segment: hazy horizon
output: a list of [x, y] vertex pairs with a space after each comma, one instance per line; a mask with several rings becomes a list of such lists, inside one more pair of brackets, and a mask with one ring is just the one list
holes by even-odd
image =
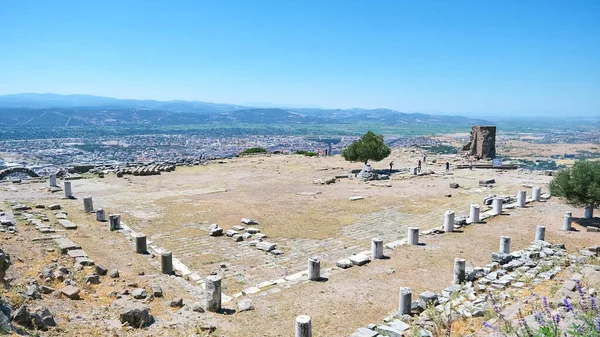
[[259, 106], [384, 109], [410, 112], [495, 118], [533, 116], [600, 116], [600, 102], [600, 3], [595, 1], [547, 2], [528, 1], [495, 3], [470, 1], [434, 2], [304, 1], [300, 2], [264, 0], [255, 2], [225, 0], [220, 2], [198, 1], [179, 1], [175, 3], [150, 3], [142, 1], [106, 1], [101, 3], [60, 1], [22, 1], [5, 3], [0, 14], [0, 36], [3, 42], [3, 56], [0, 60], [0, 95], [22, 93], [84, 94], [124, 99], [185, 100]]
[[[402, 113], [417, 113], [432, 115], [454, 116], [485, 119], [492, 121], [527, 119], [535, 119], [541, 116], [533, 114], [498, 114], [490, 112], [469, 113], [436, 111], [429, 112], [427, 111], [402, 111], [385, 107], [375, 107], [371, 108], [357, 107], [326, 107], [310, 105], [293, 105], [279, 104], [264, 102], [249, 102], [241, 104], [226, 102], [221, 102], [194, 100], [172, 99], [174, 100], [161, 100], [150, 98], [125, 98], [104, 96], [78, 93], [66, 94], [60, 94], [49, 92], [44, 93], [18, 93], [0, 94], [0, 97], [15, 95], [50, 95], [73, 96], [90, 96], [108, 98], [123, 100], [138, 100], [143, 101], [147, 100], [163, 102], [176, 101], [211, 103], [222, 104], [238, 105], [242, 107], [253, 108], [270, 108], [293, 109], [310, 109], [333, 110], [338, 109], [342, 110], [349, 109], [358, 109], [371, 110], [384, 109], [395, 110]], [[552, 119], [561, 120], [577, 118], [592, 118], [599, 119], [600, 115], [578, 115], [576, 114], [562, 115], [544, 116], [547, 119]]]

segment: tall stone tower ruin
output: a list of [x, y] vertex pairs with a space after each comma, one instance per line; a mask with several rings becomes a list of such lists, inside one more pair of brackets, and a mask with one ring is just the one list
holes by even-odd
[[470, 134], [470, 140], [468, 144], [464, 146], [462, 150], [467, 152], [468, 155], [475, 156], [482, 159], [491, 159], [495, 158], [496, 154], [495, 146], [496, 130], [496, 126], [482, 126], [474, 125]]

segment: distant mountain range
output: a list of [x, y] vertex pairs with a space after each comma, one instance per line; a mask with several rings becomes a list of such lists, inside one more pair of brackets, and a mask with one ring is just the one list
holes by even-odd
[[434, 115], [415, 113], [405, 113], [387, 109], [325, 109], [303, 108], [261, 108], [227, 104], [183, 100], [167, 101], [120, 99], [88, 95], [68, 95], [26, 93], [0, 96], [0, 126], [114, 126], [143, 125], [230, 124], [242, 123], [253, 124], [337, 124], [360, 123], [407, 124], [433, 124], [440, 123], [464, 126], [476, 124], [486, 124], [484, 120], [458, 116]]

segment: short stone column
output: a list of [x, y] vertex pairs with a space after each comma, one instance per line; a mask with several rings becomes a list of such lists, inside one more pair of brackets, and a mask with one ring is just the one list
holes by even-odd
[[412, 167], [410, 170], [412, 175], [417, 175], [418, 173], [418, 167]]
[[475, 223], [479, 223], [480, 221], [480, 209], [479, 205], [474, 204], [470, 206], [470, 220], [472, 224]]
[[411, 311], [412, 295], [412, 290], [409, 288], [405, 287], [401, 287], [399, 293], [399, 305], [398, 314], [401, 315], [409, 315]]
[[465, 259], [455, 258], [454, 263], [454, 273], [453, 282], [456, 284], [461, 284], [465, 282], [466, 270], [466, 264]]
[[570, 212], [565, 212], [563, 224], [563, 228], [561, 228], [565, 231], [570, 231], [571, 229], [572, 217], [572, 213]]
[[295, 337], [312, 337], [311, 317], [307, 315], [301, 315], [296, 317], [295, 324]]
[[53, 174], [49, 176], [49, 186], [52, 187], [56, 187], [57, 185], [57, 178], [55, 174]]
[[417, 227], [409, 227], [408, 230], [408, 244], [411, 245], [418, 245], [419, 243], [419, 228]]
[[96, 212], [96, 220], [100, 222], [105, 222], [106, 220], [106, 214], [105, 210], [101, 209], [98, 209]]
[[135, 238], [136, 252], [137, 253], [141, 254], [145, 254], [147, 251], [147, 244], [146, 235], [139, 233], [138, 233], [133, 237]]
[[168, 251], [165, 251], [161, 253], [161, 272], [164, 274], [173, 274], [173, 273], [172, 252]]
[[493, 214], [498, 215], [502, 214], [503, 200], [502, 198], [494, 198], [492, 203], [493, 209]]
[[549, 198], [550, 197], [552, 196], [551, 189], [549, 186], [546, 188], [546, 194]]
[[584, 208], [584, 219], [592, 219], [593, 217], [593, 206], [589, 205], [586, 205]]
[[538, 225], [536, 228], [535, 240], [538, 241], [544, 241], [545, 239], [545, 226]]
[[532, 198], [534, 201], [539, 202], [541, 199], [541, 188], [538, 186], [534, 186], [532, 190]]
[[382, 259], [383, 257], [383, 240], [382, 240], [378, 238], [373, 238], [372, 241], [371, 248], [372, 258], [375, 259]]
[[222, 294], [221, 287], [221, 277], [217, 275], [212, 275], [205, 278], [206, 301], [205, 306], [207, 311], [218, 312], [221, 308], [221, 298]]
[[109, 215], [109, 226], [111, 231], [120, 229], [120, 214], [113, 214]]
[[454, 230], [454, 223], [455, 215], [454, 211], [448, 211], [445, 213], [444, 222], [444, 231], [447, 232], [453, 232]]
[[92, 197], [85, 197], [83, 200], [84, 211], [85, 213], [89, 213], [93, 212], [93, 202]]
[[71, 182], [69, 181], [65, 181], [64, 184], [64, 192], [65, 198], [72, 198], [73, 194], [72, 193]]
[[517, 207], [524, 208], [526, 207], [526, 191], [524, 190], [519, 190], [517, 196]]
[[308, 276], [309, 280], [314, 281], [316, 281], [320, 279], [320, 259], [316, 257], [312, 257], [308, 259]]
[[501, 253], [510, 254], [510, 250], [511, 238], [506, 236], [501, 236], [500, 241], [500, 245], [499, 252]]

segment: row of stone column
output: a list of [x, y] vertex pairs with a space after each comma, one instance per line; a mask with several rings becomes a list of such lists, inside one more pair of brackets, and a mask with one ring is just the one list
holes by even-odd
[[[318, 257], [313, 257], [308, 259], [308, 276], [309, 280], [320, 280], [320, 261]], [[383, 240], [378, 238], [373, 238], [371, 245], [371, 257], [374, 259], [384, 259], [383, 249], [384, 247]], [[419, 245], [419, 227], [408, 227], [408, 245]]]
[[[399, 293], [398, 315], [407, 315], [411, 313], [412, 293], [412, 289], [405, 287], [401, 287]], [[310, 316], [304, 315], [296, 317], [295, 334], [296, 337], [311, 337], [312, 333], [311, 320]], [[454, 269], [453, 282], [456, 284], [463, 284], [466, 280], [466, 263], [465, 259], [457, 258], [454, 261]], [[319, 279], [320, 261], [314, 257], [309, 260], [309, 279], [315, 280]], [[383, 257], [383, 244], [382, 240], [376, 238], [372, 240], [372, 254], [373, 258], [379, 258]], [[510, 254], [511, 238], [507, 236], [500, 236], [499, 252], [506, 254]], [[418, 228], [414, 227], [409, 227], [409, 244], [418, 244]], [[545, 226], [538, 225], [536, 228], [535, 237], [536, 241], [545, 241]], [[563, 228], [565, 230], [570, 230], [572, 212], [566, 212]], [[448, 222], [453, 224], [454, 212], [447, 212], [446, 215], [445, 229]], [[525, 199], [524, 191], [520, 191], [519, 195], [521, 200]]]
[[[454, 211], [446, 211], [444, 219], [444, 231], [449, 232], [454, 231], [454, 223], [455, 215]], [[492, 200], [492, 213], [496, 215], [502, 214], [503, 208], [504, 199], [498, 197]], [[479, 205], [473, 204], [470, 208], [470, 219], [471, 223], [480, 223], [480, 209]], [[526, 207], [526, 190], [519, 190], [517, 196], [517, 206], [522, 208]], [[541, 193], [541, 187], [533, 187], [533, 201], [540, 201]]]

